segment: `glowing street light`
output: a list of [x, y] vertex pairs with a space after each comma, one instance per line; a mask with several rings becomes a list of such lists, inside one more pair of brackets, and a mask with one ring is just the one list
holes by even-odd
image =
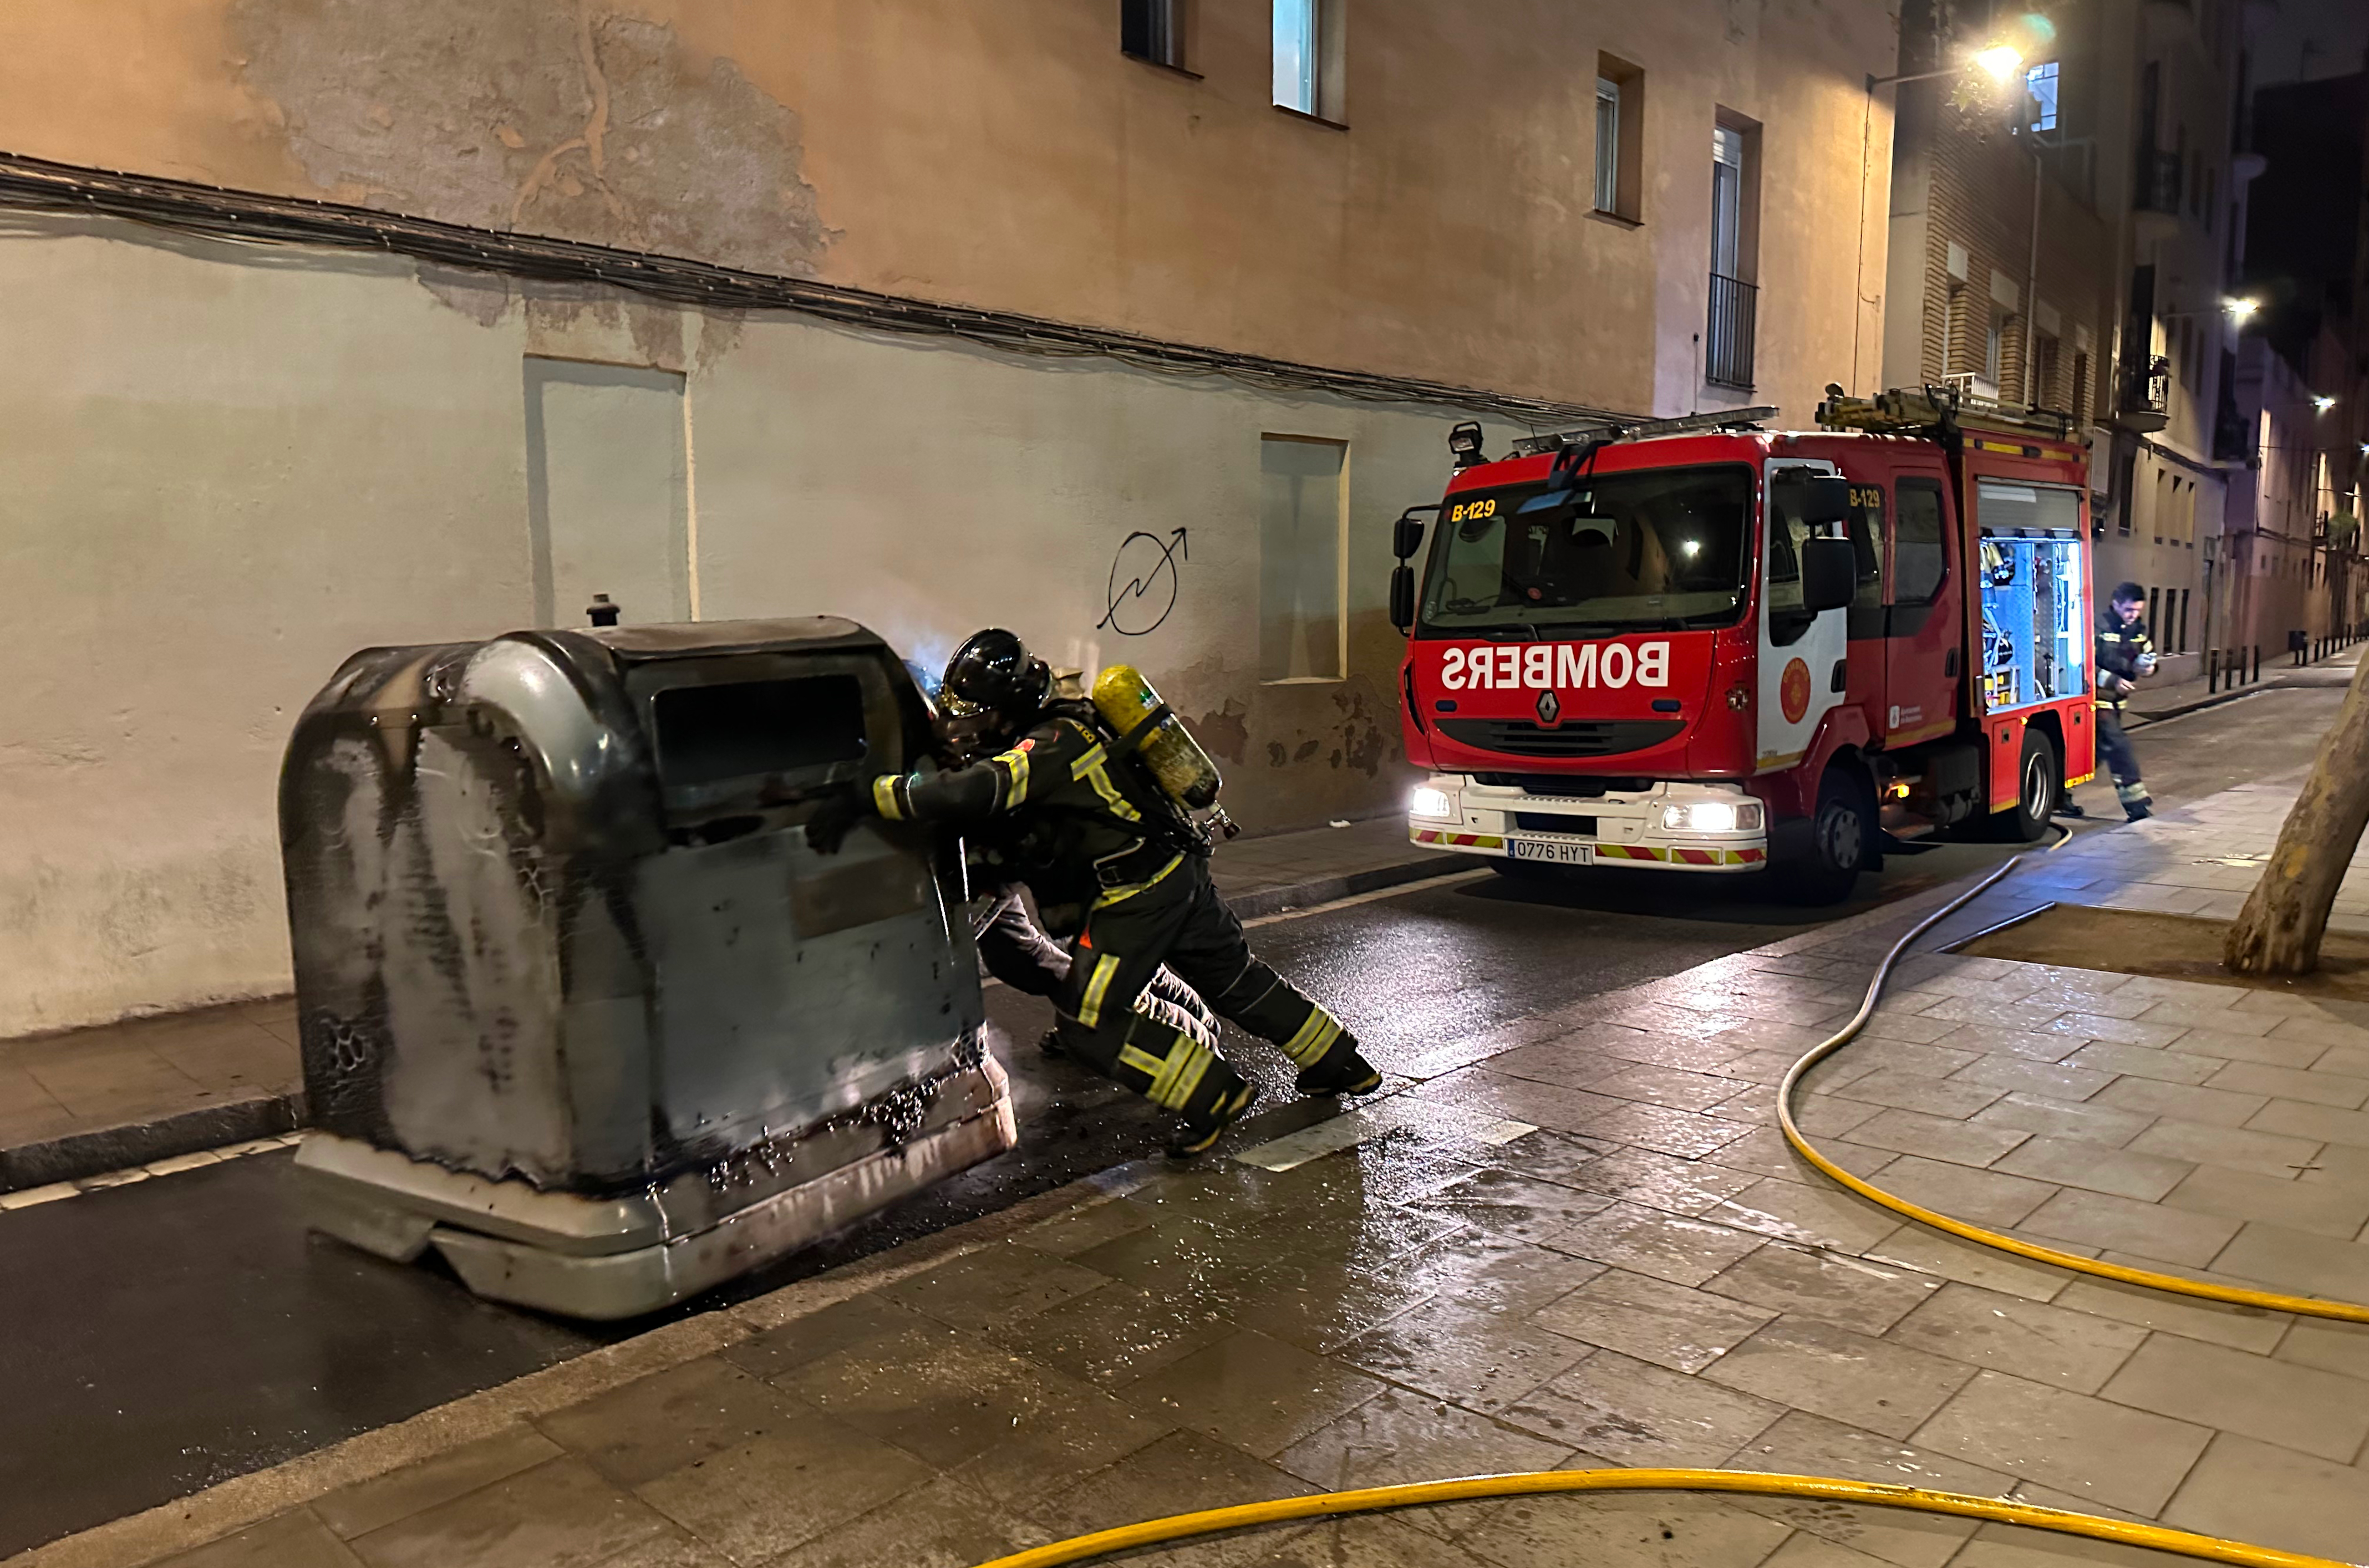
[[2312, 400], [2318, 412], [2324, 414], [2331, 409], [2338, 400], [2334, 395], [2314, 395]]
[[1985, 50], [1974, 56], [1974, 62], [2002, 86], [2014, 79], [2023, 63], [2023, 52], [2011, 45], [2001, 43]]
[[2260, 310], [2260, 301], [2250, 297], [2229, 297], [2223, 301], [2223, 307], [2234, 324], [2241, 326]]

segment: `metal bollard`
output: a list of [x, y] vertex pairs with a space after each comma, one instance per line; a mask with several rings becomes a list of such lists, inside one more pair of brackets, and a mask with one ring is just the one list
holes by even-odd
[[2208, 695], [2217, 692], [2220, 669], [2219, 650], [2207, 650]]
[[2260, 648], [2259, 644], [2251, 646], [2251, 653], [2249, 684], [2260, 681]]

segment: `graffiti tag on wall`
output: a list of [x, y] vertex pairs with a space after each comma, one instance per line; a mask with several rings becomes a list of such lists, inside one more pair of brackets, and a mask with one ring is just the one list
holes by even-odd
[[1097, 629], [1108, 628], [1123, 635], [1143, 635], [1158, 629], [1175, 607], [1180, 589], [1179, 561], [1189, 558], [1186, 529], [1179, 526], [1165, 541], [1149, 532], [1136, 530], [1124, 538], [1114, 558], [1108, 579], [1105, 616], [1097, 624]]

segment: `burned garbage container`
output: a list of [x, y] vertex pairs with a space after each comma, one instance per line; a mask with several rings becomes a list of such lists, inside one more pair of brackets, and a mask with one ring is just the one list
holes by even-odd
[[897, 824], [864, 824], [833, 857], [809, 851], [799, 829], [820, 797], [849, 782], [909, 767], [929, 749], [926, 703], [890, 647], [853, 622], [818, 619], [516, 633], [483, 642], [370, 650], [350, 658], [300, 718], [282, 770], [280, 817], [306, 1089], [315, 1125], [296, 1162], [314, 1227], [397, 1261], [437, 1249], [478, 1294], [588, 1319], [635, 1316], [740, 1274], [1015, 1143], [1007, 1082], [983, 1045], [983, 1007], [967, 928], [949, 919], [928, 839]]

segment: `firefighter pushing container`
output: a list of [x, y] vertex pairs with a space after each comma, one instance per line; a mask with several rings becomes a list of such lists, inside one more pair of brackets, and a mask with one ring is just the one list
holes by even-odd
[[[1027, 833], [997, 832], [995, 824], [979, 824], [964, 836], [963, 846], [968, 922], [981, 963], [991, 977], [1018, 992], [1050, 1000], [1058, 998], [1072, 967], [1070, 953], [1043, 930], [1023, 900], [1020, 869], [1033, 858]], [[1133, 1003], [1137, 1010], [1214, 1049], [1219, 1038], [1217, 1020], [1198, 995], [1163, 965]], [[978, 713], [950, 714], [941, 709], [933, 721], [940, 767], [956, 768], [982, 761], [1003, 742], [994, 738], [995, 719]], [[1062, 1055], [1057, 1029], [1043, 1036], [1039, 1048], [1049, 1058]]]
[[1061, 1049], [1182, 1118], [1170, 1150], [1182, 1158], [1203, 1151], [1252, 1104], [1257, 1091], [1203, 1041], [1136, 1010], [1136, 999], [1164, 963], [1204, 997], [1216, 1013], [1283, 1049], [1299, 1070], [1296, 1087], [1305, 1095], [1363, 1094], [1379, 1087], [1380, 1077], [1340, 1023], [1251, 955], [1241, 922], [1209, 884], [1207, 836], [1189, 813], [1215, 803], [1217, 773], [1138, 675], [1122, 666], [1104, 675], [1092, 704], [1057, 696], [1048, 668], [1008, 631], [986, 630], [967, 640], [948, 663], [944, 697], [985, 715], [1008, 749], [982, 762], [948, 771], [883, 775], [809, 824], [810, 841], [827, 852], [861, 816], [952, 822], [1002, 820], [1036, 849], [1022, 873], [1052, 929], [1070, 935], [1071, 967], [1055, 1001]]

